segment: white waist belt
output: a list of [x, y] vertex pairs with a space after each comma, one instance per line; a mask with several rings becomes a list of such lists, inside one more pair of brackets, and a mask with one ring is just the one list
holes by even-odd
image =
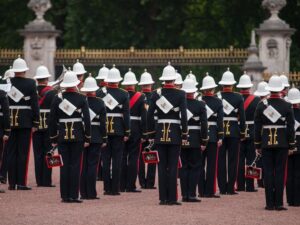
[[263, 126], [263, 129], [274, 129], [272, 128], [282, 129], [286, 128], [286, 125], [267, 125]]
[[107, 117], [123, 117], [123, 114], [121, 113], [107, 113]]
[[295, 134], [296, 136], [300, 136], [300, 132], [296, 132]]
[[199, 126], [188, 126], [188, 130], [200, 130], [202, 128]]
[[141, 121], [141, 117], [134, 116], [130, 116], [130, 119], [133, 120]]
[[100, 122], [91, 122], [91, 125], [100, 126]]
[[254, 121], [246, 121], [246, 124], [249, 125], [253, 125], [254, 123]]
[[59, 119], [59, 122], [63, 123], [70, 122], [82, 122], [82, 118], [67, 118], [65, 119]]
[[158, 120], [158, 117], [156, 116], [154, 116], [154, 120]]
[[40, 112], [43, 113], [49, 113], [50, 111], [50, 109], [40, 109]]
[[168, 123], [177, 124], [181, 124], [181, 121], [180, 120], [172, 119], [158, 119], [158, 123]]
[[3, 114], [4, 113], [0, 112], [0, 116], [3, 116]]
[[215, 125], [217, 125], [217, 122], [212, 121], [208, 121], [208, 125], [210, 126]]
[[223, 117], [224, 121], [238, 121], [238, 118], [236, 117], [224, 117], [224, 119]]
[[22, 105], [18, 106], [20, 105], [16, 105], [14, 106], [9, 106], [10, 109], [31, 109], [31, 106], [20, 106]]

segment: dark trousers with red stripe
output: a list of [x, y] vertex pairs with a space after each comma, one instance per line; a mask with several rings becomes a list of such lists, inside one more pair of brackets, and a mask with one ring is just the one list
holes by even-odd
[[291, 206], [300, 206], [300, 152], [297, 153], [288, 157], [288, 167], [287, 184], [286, 189], [287, 203]]
[[[229, 193], [230, 194], [234, 192], [234, 187], [237, 177], [238, 158], [239, 152], [240, 143], [240, 139], [238, 138], [225, 137], [223, 141], [223, 143], [219, 150], [218, 165], [218, 184], [220, 191], [221, 194]], [[228, 175], [228, 180], [227, 178]]]
[[237, 186], [238, 191], [253, 191], [254, 189], [254, 179], [245, 178], [245, 165], [250, 165], [252, 164], [256, 154], [255, 151], [254, 140], [248, 139], [241, 142], [239, 157], [238, 179]]
[[25, 186], [27, 185], [27, 177], [29, 157], [30, 150], [31, 134], [31, 128], [20, 128], [18, 129], [12, 129], [10, 135], [9, 139], [7, 143], [8, 169], [8, 178], [10, 186], [18, 185]]
[[61, 198], [65, 200], [68, 199], [78, 199], [79, 197], [80, 178], [82, 159], [82, 154], [84, 149], [83, 142], [64, 142], [58, 144], [58, 150], [62, 157], [63, 165], [60, 169], [60, 186]]
[[[143, 188], [152, 188], [156, 185], [155, 184], [156, 164], [145, 164], [143, 160], [142, 153], [143, 149], [150, 144], [148, 143], [150, 142], [145, 142], [142, 144], [142, 148], [140, 153], [139, 162], [139, 169], [138, 174], [140, 186]], [[146, 167], [147, 169], [147, 174], [146, 171]]]
[[283, 206], [283, 199], [284, 185], [286, 165], [288, 152], [288, 149], [284, 148], [280, 148], [276, 149], [272, 148], [273, 149], [262, 149], [262, 156], [265, 174], [264, 181], [265, 186], [265, 190], [266, 206], [271, 207], [276, 207]]
[[180, 180], [182, 196], [183, 198], [196, 197], [196, 188], [199, 180], [201, 168], [202, 161], [201, 150], [200, 148], [182, 148], [180, 156], [181, 156], [182, 167], [180, 170]]
[[3, 140], [1, 136], [0, 141], [0, 176], [4, 179], [2, 180], [7, 180], [7, 172], [8, 168], [7, 170], [8, 165], [7, 160], [8, 162], [8, 158], [7, 143], [6, 145], [7, 141], [4, 145], [3, 142]]
[[101, 144], [97, 143], [91, 143], [89, 147], [85, 149], [84, 148], [83, 157], [82, 168], [80, 184], [80, 193], [82, 198], [93, 198], [97, 197], [96, 185], [97, 175], [97, 168], [99, 163], [101, 147]]
[[132, 190], [136, 189], [136, 183], [138, 168], [138, 160], [140, 149], [140, 145], [141, 139], [135, 135], [133, 134], [125, 144], [123, 153], [122, 162], [122, 170], [121, 175], [120, 190], [123, 191], [128, 190]]
[[218, 152], [217, 143], [215, 142], [209, 142], [207, 145], [206, 149], [202, 153], [202, 162], [199, 181], [198, 186], [198, 191], [200, 196], [204, 196], [214, 195], [216, 191], [217, 168], [218, 156]]
[[113, 136], [109, 135], [108, 138], [107, 143], [107, 147], [106, 149], [102, 151], [103, 167], [103, 171], [104, 191], [107, 192], [111, 192], [115, 193], [120, 191], [120, 183], [121, 171], [122, 157], [124, 146], [123, 136]]
[[49, 152], [52, 148], [49, 136], [49, 133], [46, 131], [36, 131], [38, 132], [34, 132], [32, 136], [33, 144], [34, 159], [35, 165], [35, 172], [36, 182], [38, 186], [50, 186], [52, 183], [52, 169], [48, 169], [45, 159], [47, 152]]
[[160, 201], [170, 201], [172, 202], [177, 201], [177, 179], [178, 161], [181, 147], [180, 145], [170, 144], [156, 144], [159, 155], [158, 171], [159, 189], [159, 197]]

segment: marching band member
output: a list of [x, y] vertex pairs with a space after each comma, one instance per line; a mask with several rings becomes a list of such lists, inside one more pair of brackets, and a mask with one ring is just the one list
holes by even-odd
[[[160, 205], [181, 205], [181, 203], [177, 202], [177, 169], [182, 141], [184, 144], [187, 140], [187, 117], [186, 100], [184, 91], [175, 88], [174, 83], [177, 77], [175, 69], [170, 64], [164, 68], [162, 76], [158, 79], [165, 82], [163, 88], [159, 89], [153, 93], [150, 103], [147, 117], [149, 141], [153, 141], [154, 137], [159, 156], [158, 172], [159, 178], [159, 193]], [[154, 111], [157, 110], [157, 125], [155, 126]]]
[[222, 144], [224, 134], [223, 127], [223, 108], [222, 101], [216, 97], [214, 91], [217, 86], [213, 77], [212, 77], [207, 74], [202, 81], [202, 86], [199, 91], [202, 91], [202, 99], [206, 104], [207, 115], [208, 123], [208, 131], [209, 139], [206, 148], [202, 153], [202, 164], [199, 181], [198, 188], [199, 195], [202, 197], [213, 198], [219, 198], [220, 196], [216, 194], [216, 185], [218, 162], [218, 153], [219, 149]]
[[83, 64], [79, 62], [79, 59], [77, 59], [77, 61], [73, 66], [73, 70], [72, 70], [77, 76], [80, 82], [78, 85], [78, 88], [81, 88], [83, 84], [84, 76], [84, 75], [87, 71], [85, 69]]
[[282, 74], [281, 76], [280, 74], [280, 78], [284, 86], [284, 88], [282, 92], [281, 91], [282, 97], [283, 99], [287, 100], [287, 96], [288, 92], [290, 86], [288, 78], [286, 75]]
[[[244, 103], [243, 99], [241, 95], [232, 91], [233, 86], [236, 82], [233, 73], [228, 69], [223, 75], [219, 85], [222, 85], [223, 90], [218, 97], [222, 100], [224, 113], [224, 139], [221, 147], [219, 151], [218, 164], [218, 183], [221, 194], [228, 194], [230, 195], [237, 194], [234, 189], [234, 187], [237, 177], [238, 158], [239, 152], [240, 141], [245, 138], [245, 120]], [[226, 157], [227, 153], [228, 155], [227, 160]]]
[[36, 79], [38, 84], [37, 88], [39, 100], [40, 113], [39, 118], [40, 118], [39, 122], [38, 131], [34, 132], [32, 137], [33, 141], [34, 160], [35, 164], [35, 170], [36, 182], [38, 187], [56, 187], [52, 183], [52, 169], [49, 169], [46, 164], [45, 161], [46, 154], [52, 149], [51, 142], [49, 136], [49, 129], [48, 131], [49, 122], [50, 108], [53, 100], [57, 92], [53, 90], [51, 86], [48, 85], [48, 80], [51, 76], [46, 66], [39, 66], [36, 71], [36, 75], [35, 75], [34, 79]]
[[99, 88], [95, 79], [90, 75], [84, 82], [84, 84], [81, 90], [87, 97], [89, 108], [91, 124], [91, 138], [90, 145], [84, 150], [83, 155], [83, 159], [81, 176], [80, 183], [80, 191], [81, 199], [100, 199], [97, 197], [96, 184], [97, 176], [97, 172], [100, 156], [101, 147], [105, 147], [107, 138], [106, 133], [106, 109], [104, 103], [101, 99], [96, 96], [96, 92]]
[[297, 88], [293, 88], [289, 90], [288, 95], [288, 100], [292, 105], [293, 103], [293, 108], [295, 119], [296, 149], [297, 150], [288, 155], [288, 160], [287, 183], [286, 190], [287, 202], [289, 206], [300, 206], [300, 92]]
[[10, 79], [12, 85], [10, 91], [8, 92], [10, 109], [10, 120], [12, 129], [7, 143], [8, 161], [9, 190], [15, 190], [16, 188], [19, 190], [31, 190], [31, 188], [27, 186], [27, 178], [31, 133], [36, 131], [39, 125], [39, 111], [37, 91], [35, 80], [24, 77], [28, 68], [25, 61], [20, 57], [14, 61], [12, 69], [16, 76]]
[[86, 97], [79, 93], [77, 86], [80, 82], [74, 72], [69, 70], [64, 75], [63, 80], [60, 84], [60, 88], [65, 88], [64, 92], [60, 92], [54, 99], [51, 107], [49, 128], [51, 141], [53, 147], [58, 147], [58, 150], [62, 157], [63, 165], [60, 169], [60, 190], [62, 202], [80, 203], [83, 201], [79, 199], [80, 176], [82, 155], [84, 147], [88, 147], [91, 139], [91, 124], [88, 103]]
[[260, 101], [260, 98], [255, 96], [250, 93], [250, 90], [253, 85], [250, 78], [246, 73], [240, 77], [239, 83], [236, 87], [240, 89], [240, 93], [243, 97], [244, 101], [244, 107], [246, 119], [246, 129], [245, 140], [241, 141], [239, 156], [238, 178], [237, 185], [237, 191], [256, 192], [254, 185], [254, 179], [248, 179], [250, 178], [245, 179], [245, 163], [250, 166], [255, 158], [254, 133], [254, 114], [257, 106]]
[[[9, 105], [7, 95], [7, 94], [4, 90], [0, 90], [0, 165], [2, 164], [3, 160], [2, 155], [3, 157], [3, 146], [5, 145], [9, 138], [10, 132], [10, 124]], [[0, 188], [0, 193], [4, 193], [5, 191], [1, 189]]]
[[176, 73], [177, 77], [175, 81], [175, 83], [174, 83], [176, 88], [181, 89], [182, 87], [183, 82], [181, 74], [178, 73], [176, 69]]
[[[139, 182], [142, 188], [149, 189], [155, 189], [154, 185], [155, 185], [156, 164], [145, 164], [142, 157], [142, 154], [140, 154], [139, 163], [139, 175], [138, 173], [139, 178]], [[152, 86], [154, 82], [150, 73], [149, 74], [145, 68], [145, 72], [141, 75], [139, 84], [137, 85], [141, 86], [141, 92], [145, 95], [146, 107], [148, 108], [149, 106], [152, 94]], [[147, 145], [148, 147], [149, 143], [146, 139], [146, 141], [142, 143], [142, 151]], [[147, 165], [147, 174], [145, 168]]]
[[122, 79], [120, 72], [115, 66], [110, 70], [107, 77], [104, 81], [108, 83], [107, 86], [107, 93], [103, 99], [106, 106], [107, 112], [107, 117], [106, 126], [108, 138], [107, 143], [107, 148], [102, 151], [103, 169], [104, 193], [106, 195], [120, 195], [120, 185], [121, 171], [122, 157], [124, 149], [125, 144], [129, 138], [130, 132], [130, 121], [129, 100], [129, 96], [128, 92], [118, 87], [119, 83]]
[[255, 146], [258, 154], [262, 154], [264, 173], [265, 174], [264, 179], [266, 203], [265, 210], [286, 210], [283, 205], [284, 177], [288, 152], [289, 150], [293, 150], [295, 145], [295, 134], [294, 127], [295, 123], [294, 119], [294, 115], [291, 104], [282, 99], [280, 92], [285, 89], [279, 76], [273, 75], [270, 79], [267, 87], [265, 88], [271, 92], [270, 97], [260, 102], [257, 107], [254, 119], [255, 123]]
[[[266, 98], [267, 98], [270, 93], [270, 91], [266, 90], [267, 84], [268, 86], [267, 82], [263, 81], [258, 84], [257, 89], [254, 93], [254, 95], [260, 97], [261, 101], [262, 100]], [[258, 186], [259, 187], [264, 188], [264, 182], [263, 184], [264, 176], [264, 172], [263, 167], [262, 158], [260, 157], [256, 164], [259, 168], [262, 168], [262, 178], [257, 180]]]
[[182, 167], [180, 171], [180, 178], [182, 197], [182, 202], [200, 202], [201, 200], [196, 197], [196, 189], [199, 178], [201, 167], [201, 151], [204, 151], [206, 147], [208, 139], [207, 132], [207, 118], [205, 104], [203, 101], [196, 100], [194, 96], [197, 89], [194, 80], [187, 78], [183, 83], [182, 90], [186, 91], [187, 105], [188, 133], [188, 139], [182, 147], [181, 153]]
[[[102, 98], [105, 96], [107, 91], [106, 90], [107, 83], [104, 81], [107, 77], [109, 70], [105, 65], [104, 63], [103, 66], [103, 67], [99, 69], [98, 75], [95, 79], [97, 80], [99, 88], [96, 92], [96, 96]], [[103, 163], [102, 156], [101, 152], [104, 151], [107, 146], [101, 148], [99, 165], [98, 166], [98, 180], [103, 180]]]
[[129, 95], [130, 121], [131, 133], [129, 138], [125, 145], [123, 153], [122, 165], [121, 180], [121, 191], [132, 192], [142, 192], [136, 189], [136, 184], [135, 186], [138, 170], [138, 161], [140, 150], [141, 140], [144, 141], [146, 134], [146, 113], [145, 96], [143, 93], [135, 91], [135, 86], [138, 82], [134, 73], [133, 73], [129, 67], [129, 71], [125, 75], [122, 84], [127, 92], [128, 91]]

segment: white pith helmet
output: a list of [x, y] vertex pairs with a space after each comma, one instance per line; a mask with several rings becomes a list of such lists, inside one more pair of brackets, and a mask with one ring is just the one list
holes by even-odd
[[266, 90], [266, 88], [268, 84], [267, 82], [263, 81], [259, 83], [257, 87], [257, 89], [254, 93], [255, 96], [259, 96], [262, 97], [266, 96], [270, 94], [270, 91]]
[[170, 62], [167, 63], [169, 64], [165, 67], [164, 67], [162, 75], [159, 79], [159, 80], [164, 81], [169, 81], [176, 80], [177, 77], [175, 69], [173, 66], [172, 67]]
[[115, 66], [114, 64], [113, 67], [110, 69], [107, 77], [104, 81], [110, 83], [116, 83], [120, 82], [123, 78], [121, 76], [120, 72]]
[[246, 74], [246, 72], [240, 77], [238, 85], [235, 87], [240, 88], [249, 88], [253, 87], [253, 84], [252, 84], [250, 76]]
[[49, 72], [47, 67], [42, 65], [38, 67], [37, 66], [35, 77], [34, 75], [34, 79], [43, 79], [51, 77], [51, 74]]
[[293, 104], [299, 104], [300, 102], [300, 91], [296, 88], [291, 88], [288, 92], [288, 101]]
[[74, 72], [70, 70], [70, 67], [69, 69], [64, 75], [63, 80], [60, 84], [60, 87], [64, 88], [75, 87], [80, 83], [80, 81], [77, 76]]
[[107, 78], [109, 71], [109, 70], [105, 65], [104, 63], [103, 66], [103, 67], [99, 69], [98, 76], [94, 79], [100, 79], [105, 80]]
[[192, 79], [197, 87], [198, 83], [196, 77], [192, 72], [191, 70], [188, 75], [187, 75], [185, 79]]
[[228, 68], [226, 72], [223, 73], [221, 81], [220, 80], [219, 85], [232, 85], [236, 84], [235, 77], [234, 79], [234, 74], [231, 72], [229, 68]]
[[206, 76], [203, 78], [202, 83], [202, 88], [201, 86], [200, 90], [204, 90], [216, 88], [218, 86], [215, 82], [214, 78], [213, 77], [208, 74], [210, 73], [206, 73]]
[[139, 81], [138, 85], [150, 85], [155, 83], [152, 78], [151, 74], [147, 72], [147, 69], [145, 69], [143, 74], [142, 74], [140, 78], [140, 83]]
[[30, 69], [28, 68], [25, 60], [20, 57], [20, 54], [17, 59], [14, 60], [13, 65], [11, 70], [13, 71], [11, 72], [24, 72]]
[[273, 75], [269, 80], [268, 84], [266, 88], [266, 90], [270, 91], [271, 92], [281, 92], [284, 88], [284, 86], [281, 79], [278, 75]]
[[283, 74], [279, 76], [281, 77], [280, 78], [285, 88], [291, 87], [290, 86], [289, 81], [287, 76]]
[[190, 78], [186, 78], [183, 82], [183, 84], [181, 90], [185, 91], [187, 93], [193, 93], [197, 91], [197, 88], [194, 80]]
[[84, 82], [83, 86], [80, 90], [83, 92], [93, 92], [99, 89], [99, 88], [97, 84], [96, 79], [92, 77], [91, 73], [90, 72], [89, 77], [86, 78]]
[[77, 59], [77, 61], [73, 66], [73, 72], [77, 75], [81, 75], [86, 73], [87, 71], [85, 69], [83, 64], [79, 62], [79, 59]]
[[10, 65], [10, 69], [6, 70], [3, 77], [3, 80], [5, 80], [9, 78], [11, 78], [15, 76], [14, 71], [13, 73], [12, 68]]
[[182, 85], [183, 83], [182, 77], [181, 74], [178, 73], [176, 69], [176, 75], [177, 77], [175, 81], [175, 85]]
[[136, 85], [138, 82], [135, 75], [131, 70], [131, 68], [129, 68], [128, 72], [124, 75], [124, 79], [122, 83], [120, 84], [125, 85]]

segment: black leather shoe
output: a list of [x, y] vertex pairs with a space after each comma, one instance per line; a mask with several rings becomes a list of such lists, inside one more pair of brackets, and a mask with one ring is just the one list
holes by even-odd
[[112, 195], [112, 192], [108, 191], [106, 191], [105, 190], [104, 195]]
[[25, 186], [17, 185], [17, 190], [32, 190], [32, 188], [27, 186]]
[[70, 203], [71, 201], [71, 200], [67, 198], [68, 199], [62, 199], [61, 202], [64, 203]]
[[232, 192], [227, 192], [228, 195], [238, 195], [238, 192], [234, 192], [236, 191]]
[[144, 189], [158, 189], [156, 187], [152, 186], [148, 186]]
[[99, 197], [95, 196], [97, 197], [91, 197], [85, 198], [88, 200], [99, 200], [101, 198]]
[[5, 190], [1, 189], [0, 188], [0, 193], [5, 193]]
[[167, 201], [161, 201], [160, 200], [159, 205], [167, 205]]
[[177, 206], [182, 205], [180, 202], [174, 201], [170, 201], [166, 204], [171, 205], [179, 205]]
[[274, 207], [270, 206], [266, 206], [265, 209], [266, 210], [270, 211], [274, 210]]
[[135, 193], [141, 193], [142, 191], [141, 190], [133, 189], [130, 189], [126, 190], [126, 192]]
[[186, 197], [182, 197], [182, 202], [188, 202], [188, 198]]
[[211, 194], [207, 194], [209, 195], [204, 195], [204, 198], [220, 198], [220, 196], [219, 195]]
[[258, 192], [258, 190], [256, 189], [252, 189], [254, 190], [246, 190], [246, 192]]
[[188, 202], [201, 202], [201, 200], [196, 197], [189, 197], [188, 200]]
[[70, 202], [73, 203], [81, 203], [84, 202], [80, 199], [70, 199]]
[[288, 210], [288, 209], [282, 206], [279, 206], [275, 207], [275, 210], [279, 211], [283, 211]]
[[8, 190], [16, 190], [16, 186], [14, 185], [9, 185]]
[[0, 183], [5, 184], [7, 183], [7, 178], [3, 176], [0, 176]]
[[236, 191], [240, 192], [244, 192], [245, 190], [246, 189], [238, 188]]
[[226, 195], [228, 193], [224, 192], [220, 192], [220, 195]]
[[116, 196], [121, 195], [121, 193], [119, 192], [111, 192], [111, 195]]
[[56, 187], [56, 185], [51, 184], [49, 185], [41, 185], [44, 187]]

